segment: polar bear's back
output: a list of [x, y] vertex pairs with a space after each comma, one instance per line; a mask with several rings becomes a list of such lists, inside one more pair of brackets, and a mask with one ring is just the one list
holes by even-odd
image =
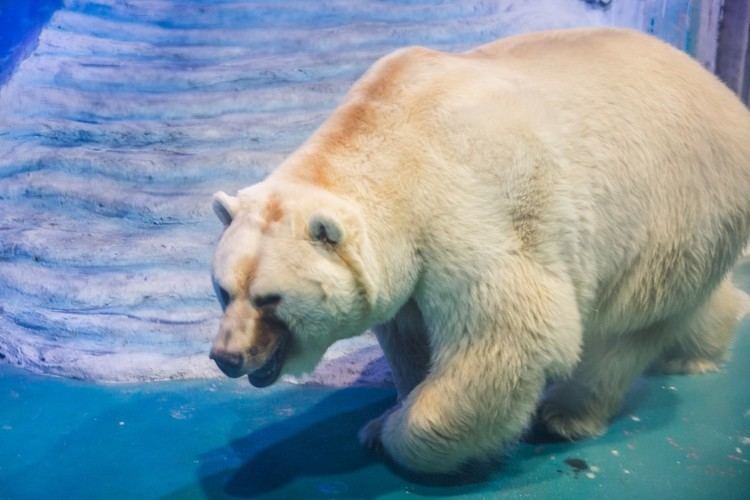
[[701, 290], [713, 287], [734, 262], [747, 241], [750, 230], [750, 112], [717, 78], [686, 55], [653, 37], [626, 30], [586, 29], [514, 37], [476, 49], [465, 56], [516, 74], [517, 93], [534, 103], [532, 110], [546, 116], [540, 123], [561, 177], [567, 181], [579, 198], [578, 207], [592, 214], [586, 250], [600, 281], [594, 285], [599, 310], [607, 310], [607, 304], [617, 304], [623, 317], [631, 316], [633, 308], [648, 316], [649, 309], [668, 311], [698, 300]]
[[[536, 110], [543, 113], [549, 137], [556, 137], [570, 146], [566, 153], [577, 159], [589, 153], [589, 159], [630, 160], [624, 146], [641, 146], [650, 153], [651, 161], [631, 161], [625, 170], [644, 168], [648, 176], [663, 173], [684, 175], [688, 171], [699, 169], [706, 175], [734, 179], [739, 172], [750, 173], [750, 113], [734, 94], [713, 75], [684, 53], [657, 39], [631, 30], [598, 28], [547, 32], [511, 37], [470, 51], [463, 55], [483, 65], [483, 69], [495, 67], [506, 78], [510, 74], [520, 103], [533, 102]], [[651, 168], [654, 161], [670, 164], [684, 151], [691, 161], [683, 162], [675, 173]], [[712, 153], [723, 158], [712, 158], [711, 169], [695, 159], [709, 160], [704, 149], [712, 143], [718, 146]]]

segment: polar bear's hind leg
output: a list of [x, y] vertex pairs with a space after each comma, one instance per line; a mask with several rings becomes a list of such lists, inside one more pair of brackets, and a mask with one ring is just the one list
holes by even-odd
[[690, 316], [674, 335], [674, 343], [668, 346], [652, 368], [652, 372], [671, 374], [691, 374], [713, 372], [717, 371], [728, 355], [729, 347], [734, 337], [742, 304], [739, 293], [732, 283], [730, 278], [726, 278], [722, 284], [714, 291], [709, 299]]
[[633, 382], [660, 355], [666, 342], [655, 326], [635, 333], [616, 337], [600, 336], [588, 340], [584, 345], [583, 356], [572, 377], [553, 386], [540, 406], [538, 413], [539, 417], [549, 431], [562, 437], [573, 440], [600, 435], [605, 431], [610, 418], [618, 412], [624, 398]]
[[726, 356], [735, 331], [741, 304], [738, 293], [728, 277], [706, 300], [692, 312], [679, 314], [637, 332], [612, 337], [606, 335], [596, 336], [585, 342], [583, 358], [571, 378], [554, 386], [540, 408], [538, 414], [548, 430], [568, 439], [578, 439], [594, 436], [603, 433], [611, 417], [619, 411], [623, 400], [633, 381], [647, 368], [665, 373], [702, 373], [716, 371]]

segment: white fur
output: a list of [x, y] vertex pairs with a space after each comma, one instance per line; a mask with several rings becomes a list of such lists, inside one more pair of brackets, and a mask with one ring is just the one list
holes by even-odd
[[[654, 363], [669, 371], [692, 372], [715, 368], [725, 355], [736, 324], [737, 294], [725, 276], [747, 242], [750, 222], [750, 114], [728, 89], [687, 56], [654, 38], [624, 30], [587, 29], [514, 36], [464, 54], [447, 54], [419, 48], [403, 49], [379, 61], [354, 87], [339, 110], [267, 180], [238, 194], [240, 208], [217, 250], [214, 278], [230, 287], [240, 257], [256, 256], [259, 268], [248, 293], [282, 293], [279, 315], [288, 322], [302, 350], [309, 343], [316, 359], [327, 344], [376, 324], [400, 394], [399, 406], [364, 428], [360, 439], [368, 445], [380, 444], [397, 463], [420, 472], [448, 472], [471, 459], [489, 458], [517, 438], [531, 420], [548, 379], [559, 381], [539, 413], [552, 430], [572, 439], [602, 432], [634, 377]], [[344, 234], [335, 251], [310, 240], [306, 225], [320, 210], [335, 218]], [[260, 233], [262, 208], [272, 194], [283, 200], [284, 218], [267, 234]]]

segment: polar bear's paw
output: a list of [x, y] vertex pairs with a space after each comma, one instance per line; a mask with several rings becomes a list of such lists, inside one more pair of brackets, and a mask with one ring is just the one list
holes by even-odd
[[561, 406], [552, 401], [546, 401], [540, 406], [538, 414], [539, 418], [548, 431], [569, 440], [577, 440], [592, 437], [600, 436], [606, 431], [607, 425], [606, 420], [596, 416], [588, 414], [575, 412]]
[[388, 416], [391, 412], [389, 411], [370, 421], [364, 426], [360, 430], [358, 434], [358, 438], [361, 444], [366, 448], [372, 450], [378, 450], [382, 449], [382, 445], [381, 436], [383, 427]]

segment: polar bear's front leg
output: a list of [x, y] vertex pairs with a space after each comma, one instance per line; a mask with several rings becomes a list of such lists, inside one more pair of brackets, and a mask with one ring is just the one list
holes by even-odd
[[359, 436], [363, 443], [372, 446], [380, 443], [390, 457], [402, 466], [418, 472], [443, 473], [455, 471], [468, 460], [490, 458], [501, 452], [504, 446], [518, 439], [532, 417], [548, 376], [569, 374], [577, 362], [581, 343], [581, 324], [573, 288], [570, 282], [528, 260], [520, 258], [509, 262], [502, 276], [494, 276], [491, 281], [469, 283], [465, 288], [454, 285], [450, 295], [436, 287], [440, 293], [434, 297], [423, 296], [425, 306], [436, 305], [434, 310], [422, 311], [429, 325], [431, 356], [428, 374], [391, 413], [368, 424]]
[[470, 351], [433, 373], [409, 395], [400, 408], [370, 424], [381, 429], [371, 429], [370, 438], [380, 430], [380, 443], [388, 455], [401, 466], [414, 471], [428, 473], [445, 473], [454, 471], [470, 459], [487, 459], [501, 452], [503, 447], [516, 440], [528, 424], [544, 386], [545, 378], [542, 369], [522, 366], [520, 359], [501, 349], [483, 348]]

